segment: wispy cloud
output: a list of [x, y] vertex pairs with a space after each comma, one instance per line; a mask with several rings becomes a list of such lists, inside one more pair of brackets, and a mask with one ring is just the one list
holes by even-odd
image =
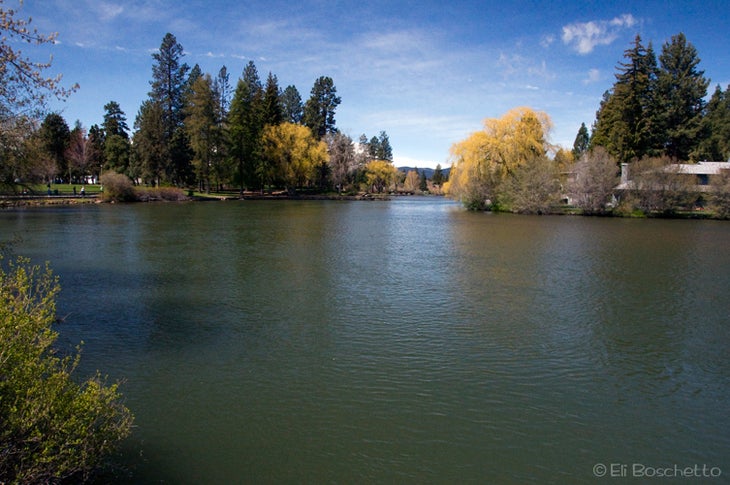
[[548, 69], [547, 64], [544, 60], [538, 61], [516, 53], [509, 54], [501, 53], [498, 60], [498, 66], [501, 68], [504, 79], [508, 79], [515, 80], [516, 77], [523, 77], [527, 76], [531, 78], [538, 78], [547, 81], [555, 78], [555, 74]]
[[592, 84], [602, 80], [601, 72], [597, 69], [590, 69], [587, 74], [586, 78], [583, 80], [583, 84]]
[[632, 14], [624, 14], [609, 20], [598, 20], [586, 22], [579, 22], [566, 25], [562, 27], [562, 39], [564, 43], [571, 46], [580, 54], [587, 54], [593, 51], [596, 46], [603, 45], [608, 45], [615, 41], [621, 32], [634, 26], [639, 22]]
[[97, 2], [91, 4], [98, 14], [102, 21], [107, 21], [111, 20], [115, 18], [124, 12], [124, 6], [108, 2]]

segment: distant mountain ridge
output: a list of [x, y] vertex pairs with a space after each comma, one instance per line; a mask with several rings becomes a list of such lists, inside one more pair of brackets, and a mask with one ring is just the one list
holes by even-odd
[[[397, 167], [398, 170], [407, 173], [412, 170], [416, 170], [420, 173], [425, 171], [426, 178], [431, 180], [436, 169], [430, 168], [426, 168], [410, 167], [404, 166], [402, 167]], [[450, 166], [449, 168], [442, 168], [442, 173], [445, 178], [448, 178], [450, 170]]]

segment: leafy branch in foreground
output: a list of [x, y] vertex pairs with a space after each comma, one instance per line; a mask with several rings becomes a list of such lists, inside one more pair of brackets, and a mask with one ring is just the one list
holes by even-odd
[[55, 299], [60, 289], [58, 281], [49, 268], [31, 265], [28, 259], [20, 258], [8, 262], [0, 253], [0, 483], [50, 483], [69, 479], [80, 481], [88, 479], [93, 471], [102, 464], [104, 458], [130, 433], [133, 420], [132, 414], [122, 403], [117, 384], [108, 385], [99, 373], [79, 385], [71, 379], [80, 359], [79, 348], [74, 355], [60, 357], [53, 346], [59, 334], [51, 328], [55, 318]]

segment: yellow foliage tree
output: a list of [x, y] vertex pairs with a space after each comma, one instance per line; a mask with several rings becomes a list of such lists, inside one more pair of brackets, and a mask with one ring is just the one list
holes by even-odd
[[550, 147], [547, 140], [552, 124], [548, 114], [525, 107], [519, 107], [511, 110], [500, 118], [489, 118], [484, 121], [484, 129], [471, 134], [468, 138], [454, 144], [451, 148], [452, 167], [450, 177], [450, 183], [444, 187], [450, 197], [460, 200], [470, 209], [482, 209], [491, 205], [499, 204], [498, 195], [500, 186], [505, 180], [530, 161], [545, 155]]
[[389, 186], [393, 183], [397, 174], [398, 170], [390, 161], [382, 160], [372, 160], [365, 167], [366, 172], [365, 173], [368, 186], [374, 191], [379, 193], [384, 191]]
[[419, 173], [415, 170], [410, 170], [406, 175], [404, 185], [404, 189], [408, 192], [416, 192], [419, 188]]
[[279, 125], [267, 125], [262, 134], [263, 157], [267, 161], [268, 173], [261, 173], [262, 178], [266, 181], [277, 181], [283, 184], [289, 189], [306, 186], [314, 182], [317, 175], [317, 169], [328, 162], [329, 158], [326, 143], [315, 139], [310, 129], [302, 125], [287, 122]]

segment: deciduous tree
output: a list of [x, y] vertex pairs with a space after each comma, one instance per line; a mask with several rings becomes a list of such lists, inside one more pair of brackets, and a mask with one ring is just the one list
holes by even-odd
[[65, 89], [61, 84], [62, 75], [47, 77], [44, 72], [51, 67], [51, 62], [39, 62], [25, 56], [16, 46], [21, 45], [34, 45], [55, 44], [58, 34], [43, 34], [31, 27], [31, 19], [16, 18], [17, 10], [7, 8], [0, 4], [0, 71], [0, 121], [13, 116], [24, 114], [32, 118], [39, 117], [49, 96], [64, 100], [78, 88], [77, 84]]
[[219, 127], [217, 121], [217, 97], [213, 90], [213, 82], [210, 76], [206, 74], [197, 78], [191, 89], [185, 112], [186, 116], [184, 125], [194, 153], [193, 165], [196, 171], [196, 176], [200, 190], [210, 191], [210, 184], [211, 170], [219, 137]]
[[406, 192], [415, 192], [419, 187], [419, 174], [417, 170], [409, 170], [406, 175], [403, 187]]
[[365, 177], [370, 190], [379, 193], [384, 192], [394, 181], [398, 170], [390, 161], [382, 160], [371, 160], [365, 167]]
[[467, 208], [480, 209], [499, 203], [499, 187], [507, 177], [512, 176], [517, 169], [538, 157], [545, 156], [549, 145], [546, 139], [553, 123], [545, 112], [537, 112], [529, 108], [522, 107], [513, 109], [500, 118], [492, 118], [484, 120], [484, 129], [474, 133], [464, 140], [451, 146], [452, 166], [449, 183], [445, 189], [450, 196], [461, 201]]
[[327, 146], [325, 142], [317, 140], [308, 128], [301, 125], [290, 123], [283, 123], [279, 125], [267, 125], [264, 129], [262, 135], [263, 157], [267, 162], [266, 167], [267, 171], [260, 174], [263, 183], [283, 183], [289, 191], [312, 184], [316, 180], [318, 167], [328, 162]]
[[499, 198], [502, 208], [518, 213], [533, 214], [540, 214], [549, 213], [554, 206], [559, 202], [560, 194], [560, 184], [555, 162], [544, 155], [537, 155], [518, 166], [499, 188]]
[[356, 158], [354, 146], [352, 139], [348, 136], [340, 132], [327, 135], [325, 139], [328, 146], [330, 172], [333, 184], [340, 193], [347, 184], [351, 175], [356, 169]]
[[6, 119], [0, 119], [0, 185], [12, 191], [20, 190], [20, 187], [16, 187], [16, 180], [23, 184], [40, 180], [44, 175], [39, 168], [44, 157], [39, 152], [39, 138], [36, 134], [38, 127], [37, 121], [27, 116], [14, 116]]
[[618, 170], [616, 162], [603, 147], [595, 147], [594, 149], [583, 154], [573, 167], [571, 178], [567, 185], [567, 189], [574, 205], [588, 214], [594, 214], [604, 212], [618, 183]]
[[91, 155], [92, 149], [86, 135], [86, 130], [82, 127], [81, 123], [77, 121], [75, 127], [70, 133], [69, 143], [65, 154], [69, 167], [70, 179], [69, 184], [88, 174], [91, 164]]
[[710, 206], [715, 212], [715, 216], [725, 219], [730, 218], [730, 171], [727, 170], [714, 177], [711, 184], [712, 190], [710, 198]]
[[630, 204], [648, 214], [652, 213], [667, 214], [673, 213], [689, 204], [693, 195], [693, 176], [682, 173], [681, 165], [668, 157], [648, 157], [630, 164], [631, 186], [628, 192]]

